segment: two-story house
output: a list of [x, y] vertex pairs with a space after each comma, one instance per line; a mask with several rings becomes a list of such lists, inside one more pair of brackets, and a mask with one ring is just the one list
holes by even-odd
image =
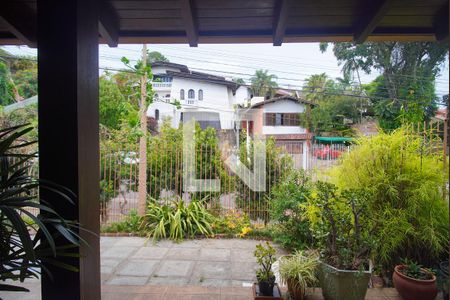
[[243, 113], [248, 114], [241, 123], [241, 129], [246, 131], [248, 137], [250, 138], [255, 135], [262, 136], [266, 138], [271, 137], [275, 140], [277, 146], [285, 148], [287, 152], [293, 157], [296, 167], [306, 169], [309, 149], [312, 135], [307, 129], [301, 126], [300, 114], [306, 112], [311, 108], [313, 104], [303, 99], [292, 96], [286, 95], [265, 100], [263, 97], [254, 97], [251, 101], [251, 106]]
[[[223, 77], [189, 70], [187, 66], [168, 62], [156, 62], [152, 64], [152, 69], [154, 76], [153, 82], [154, 102], [148, 107], [147, 116], [155, 119], [160, 124], [166, 117], [171, 119], [172, 127], [177, 128], [181, 120], [187, 116], [194, 117], [199, 120], [202, 127], [211, 126], [217, 129], [234, 129], [235, 111], [236, 105], [246, 103], [251, 97], [250, 90], [248, 87], [239, 85], [234, 82], [227, 80]], [[180, 110], [172, 104], [176, 101], [180, 101], [181, 106]]]

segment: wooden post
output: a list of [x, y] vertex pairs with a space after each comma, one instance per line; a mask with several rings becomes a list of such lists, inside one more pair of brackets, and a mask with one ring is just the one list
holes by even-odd
[[138, 214], [141, 216], [145, 215], [146, 209], [147, 187], [147, 119], [147, 107], [146, 103], [147, 97], [147, 73], [145, 69], [147, 61], [147, 48], [145, 43], [142, 48], [142, 66], [141, 83], [140, 112], [140, 120], [141, 136], [139, 142], [139, 177], [138, 192], [139, 196], [138, 209]]
[[[68, 300], [89, 299], [101, 299], [100, 278], [99, 223], [100, 214], [99, 195], [99, 119], [98, 96], [98, 32], [97, 1], [87, 0], [69, 0], [61, 1], [37, 0], [38, 26], [38, 77], [39, 99], [38, 111], [39, 121], [39, 177], [67, 187], [77, 195], [77, 199], [72, 205], [44, 189], [40, 189], [40, 196], [52, 205], [63, 218], [78, 221], [85, 230], [80, 230], [79, 234], [89, 244], [73, 249], [79, 257], [57, 257], [56, 259], [79, 268], [79, 272], [69, 271], [44, 262], [52, 277], [42, 270], [41, 290], [43, 300], [63, 299]], [[57, 246], [68, 245], [67, 240], [57, 239]]]

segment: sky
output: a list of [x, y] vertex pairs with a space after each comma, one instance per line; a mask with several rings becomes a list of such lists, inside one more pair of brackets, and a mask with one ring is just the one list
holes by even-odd
[[[150, 51], [159, 51], [172, 62], [186, 65], [192, 70], [224, 76], [229, 79], [234, 78], [242, 78], [247, 81], [257, 69], [267, 69], [272, 74], [276, 75], [279, 86], [287, 88], [300, 89], [307, 77], [313, 74], [326, 73], [330, 78], [342, 77], [341, 68], [333, 54], [331, 44], [327, 52], [323, 53], [319, 50], [319, 43], [286, 43], [279, 47], [275, 47], [269, 44], [202, 44], [197, 47], [190, 47], [186, 45], [147, 45]], [[120, 69], [124, 67], [120, 60], [124, 56], [134, 61], [140, 58], [142, 45], [121, 45], [116, 48], [110, 48], [105, 45], [99, 45], [100, 65], [100, 73], [107, 69]], [[449, 65], [448, 60], [436, 81], [436, 93], [440, 96], [449, 93]], [[14, 55], [36, 55], [36, 50], [23, 46], [2, 47]], [[369, 83], [379, 74], [376, 70], [369, 74], [361, 73], [361, 83]]]

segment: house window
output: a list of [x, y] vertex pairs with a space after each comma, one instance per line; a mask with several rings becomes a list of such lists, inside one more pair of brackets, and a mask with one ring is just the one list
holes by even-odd
[[188, 92], [188, 99], [194, 99], [195, 97], [195, 93], [193, 89], [190, 89]]
[[156, 93], [154, 96], [155, 99], [158, 99], [159, 97], [160, 96]]
[[201, 100], [199, 101], [203, 100], [203, 91], [201, 88], [198, 92], [198, 100]]
[[266, 113], [265, 116], [265, 126], [300, 126], [300, 121], [299, 114], [295, 113]]
[[159, 119], [159, 109], [156, 109], [155, 112], [155, 120], [158, 121]]
[[184, 89], [181, 89], [180, 92], [180, 100], [184, 100], [185, 98], [185, 93]]

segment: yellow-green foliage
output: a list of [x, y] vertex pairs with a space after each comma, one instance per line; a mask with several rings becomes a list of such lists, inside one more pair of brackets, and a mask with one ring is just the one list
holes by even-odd
[[383, 133], [370, 138], [361, 138], [356, 148], [344, 157], [341, 164], [332, 171], [332, 178], [341, 189], [358, 188], [365, 188], [370, 191], [369, 206], [372, 218], [372, 232], [375, 243], [375, 262], [388, 266], [399, 261], [401, 257], [410, 257], [424, 263], [432, 261], [444, 252], [447, 245], [448, 229], [448, 203], [443, 197], [442, 191], [448, 174], [443, 169], [440, 153], [433, 154], [429, 149], [428, 141], [417, 135], [407, 128], [401, 128], [389, 134]]

